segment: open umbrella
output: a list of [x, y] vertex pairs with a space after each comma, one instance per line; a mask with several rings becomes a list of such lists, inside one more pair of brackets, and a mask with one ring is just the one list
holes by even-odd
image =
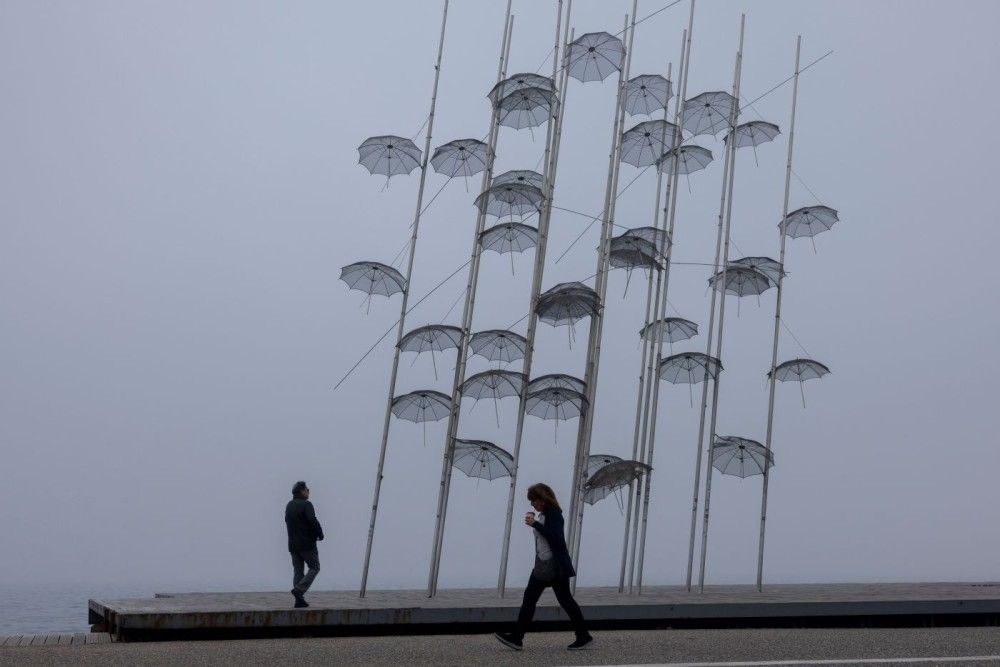
[[566, 57], [569, 76], [583, 82], [603, 80], [613, 73], [621, 70], [624, 62], [625, 50], [624, 45], [620, 39], [605, 32], [594, 32], [585, 34], [574, 40], [569, 46]]
[[773, 452], [768, 453], [762, 444], [750, 439], [734, 436], [717, 436], [712, 449], [712, 466], [724, 474], [745, 478], [752, 475], [764, 474], [765, 466], [770, 469], [774, 464]]
[[435, 353], [446, 350], [459, 347], [462, 333], [460, 328], [452, 325], [435, 324], [419, 327], [410, 331], [401, 338], [399, 345], [400, 350], [406, 352], [414, 352], [418, 354], [425, 352], [431, 353], [435, 377], [437, 380], [436, 362]]
[[626, 83], [626, 91], [625, 110], [632, 115], [648, 115], [658, 110], [665, 108], [672, 94], [671, 87], [671, 82], [664, 77], [656, 74], [648, 75], [635, 76]]
[[[811, 359], [797, 358], [779, 364], [775, 369], [775, 379], [779, 381], [798, 381], [800, 385], [800, 391], [803, 408], [806, 407], [802, 382], [811, 379], [818, 379], [825, 375], [830, 373], [830, 369], [822, 363]], [[769, 371], [766, 376], [770, 377], [771, 373]]]
[[391, 405], [391, 411], [396, 417], [416, 423], [423, 423], [424, 444], [426, 447], [426, 422], [442, 420], [449, 415], [451, 408], [451, 398], [441, 392], [430, 390], [417, 390], [394, 398]]
[[474, 354], [481, 356], [491, 361], [509, 363], [523, 358], [527, 344], [525, 337], [515, 332], [507, 330], [483, 330], [472, 335], [469, 342], [469, 347]]
[[492, 443], [481, 440], [475, 440], [455, 439], [453, 466], [465, 473], [469, 477], [485, 479], [491, 481], [498, 478], [511, 476], [513, 468], [513, 458], [511, 454]]
[[366, 313], [370, 307], [371, 295], [390, 296], [404, 291], [406, 287], [406, 280], [399, 271], [382, 263], [370, 261], [352, 263], [342, 268], [340, 278], [352, 289], [366, 293]]

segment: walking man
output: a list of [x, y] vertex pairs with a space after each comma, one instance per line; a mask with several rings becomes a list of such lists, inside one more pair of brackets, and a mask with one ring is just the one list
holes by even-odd
[[[313, 506], [309, 501], [309, 489], [304, 481], [297, 481], [292, 488], [293, 499], [286, 504], [285, 519], [288, 537], [288, 549], [291, 555], [293, 566], [293, 586], [291, 593], [295, 599], [294, 608], [309, 607], [303, 596], [319, 572], [320, 566], [316, 541], [325, 539], [322, 528], [316, 517]], [[304, 572], [304, 565], [308, 565], [308, 572]]]

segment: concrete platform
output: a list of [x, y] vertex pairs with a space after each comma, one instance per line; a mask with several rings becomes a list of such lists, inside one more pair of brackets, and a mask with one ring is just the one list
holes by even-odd
[[[511, 588], [506, 598], [498, 598], [494, 589], [455, 589], [442, 591], [432, 600], [422, 591], [372, 591], [362, 600], [355, 591], [309, 592], [309, 609], [294, 609], [288, 592], [157, 594], [155, 598], [89, 600], [90, 623], [102, 623], [115, 638], [127, 640], [386, 634], [491, 632], [508, 626], [515, 619], [522, 591]], [[758, 593], [753, 586], [711, 586], [703, 594], [686, 592], [683, 587], [645, 587], [641, 596], [620, 595], [615, 588], [580, 588], [576, 595], [586, 617], [594, 627], [636, 628], [693, 627], [816, 627], [972, 625], [1000, 625], [1000, 583], [921, 583], [917, 584], [841, 584], [773, 585]], [[548, 590], [539, 604], [535, 620], [540, 628], [566, 627], [567, 619]]]

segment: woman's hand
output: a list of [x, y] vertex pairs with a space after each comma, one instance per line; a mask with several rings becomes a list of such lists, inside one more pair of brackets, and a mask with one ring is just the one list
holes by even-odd
[[535, 522], [535, 512], [526, 512], [524, 519], [524, 523], [529, 526], [533, 526]]

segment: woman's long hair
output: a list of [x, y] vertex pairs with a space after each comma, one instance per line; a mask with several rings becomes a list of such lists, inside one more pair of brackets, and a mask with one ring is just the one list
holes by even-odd
[[529, 501], [540, 500], [546, 509], [555, 509], [561, 511], [561, 508], [551, 487], [543, 483], [535, 483], [528, 488], [527, 493], [527, 497]]

